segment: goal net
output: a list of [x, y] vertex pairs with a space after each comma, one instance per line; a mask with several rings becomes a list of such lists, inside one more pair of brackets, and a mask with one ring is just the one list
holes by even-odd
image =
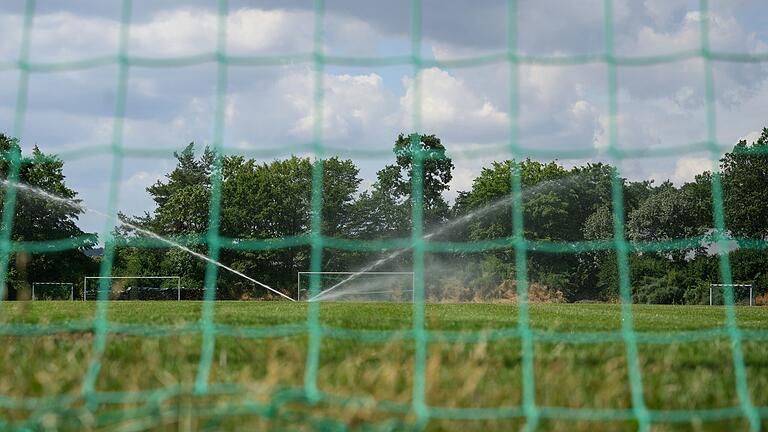
[[[644, 253], [687, 253], [706, 241], [680, 225], [636, 243], [627, 227], [638, 160], [689, 172], [691, 166], [708, 166], [690, 207], [706, 208], [717, 247], [711, 249], [722, 283], [734, 283], [730, 246], [737, 240], [739, 250], [768, 251], [766, 235], [731, 240], [720, 160], [738, 123], [744, 135], [758, 127], [745, 113], [765, 111], [768, 51], [763, 45], [765, 19], [754, 12], [767, 2], [755, 1], [739, 12], [758, 24], [743, 28], [725, 12], [746, 1], [547, 1], [559, 14], [522, 8], [544, 2], [290, 2], [312, 6], [248, 11], [242, 1], [185, 2], [186, 10], [170, 10], [172, 2], [98, 1], [72, 23], [64, 6], [83, 2], [2, 1], [0, 46], [0, 129], [26, 145], [54, 136], [62, 164], [76, 162], [85, 182], [102, 193], [108, 222], [134, 197], [126, 188], [130, 165], [152, 173], [174, 149], [165, 144], [179, 136], [211, 144], [203, 188], [190, 188], [178, 212], [198, 214], [188, 203], [205, 203], [195, 227], [178, 233], [185, 243], [205, 251], [205, 297], [189, 325], [121, 321], [107, 310], [112, 300], [186, 298], [178, 277], [108, 277], [118, 268], [120, 243], [107, 241], [114, 226], [103, 222], [99, 277], [87, 277], [74, 298], [100, 299], [91, 318], [75, 315], [62, 322], [1, 319], [0, 430], [291, 429], [307, 430], [763, 430], [768, 421], [767, 383], [763, 352], [768, 330], [742, 319], [726, 295], [722, 327], [705, 329], [656, 330], [639, 320], [645, 309], [633, 307], [633, 256]], [[276, 303], [262, 325], [219, 316], [220, 259], [246, 268], [281, 264], [274, 272], [293, 291], [294, 271], [298, 273], [297, 297], [305, 300], [410, 301], [411, 329], [332, 326], [320, 318], [329, 305]], [[433, 216], [424, 209], [436, 192], [432, 169], [442, 156], [422, 148], [424, 134], [450, 129], [457, 145], [450, 152], [476, 167], [492, 159], [511, 162], [486, 182], [486, 193], [509, 192], [508, 217], [472, 238], [457, 231], [441, 241], [423, 234]], [[445, 331], [434, 324], [425, 292], [429, 254], [487, 254], [489, 265], [513, 278], [517, 303], [487, 332], [482, 314]], [[365, 220], [379, 216], [398, 237], [378, 236], [377, 230], [338, 234], [335, 207], [324, 207], [338, 195], [325, 158], [337, 155], [369, 161], [392, 154], [382, 148], [385, 130], [410, 132], [411, 155], [393, 189], [409, 189], [386, 205], [363, 203]], [[11, 147], [0, 152], [0, 303], [23, 271], [24, 256], [78, 252], [89, 238], [27, 238], [16, 234], [35, 222], [21, 215], [23, 192], [19, 183], [40, 159]], [[567, 328], [564, 324], [591, 305], [558, 308], [558, 315], [536, 315], [529, 306], [536, 268], [530, 265], [532, 255], [577, 265], [568, 276], [588, 280], [582, 270], [603, 255], [600, 277], [609, 280], [616, 319], [593, 319], [589, 325]], [[566, 186], [562, 195], [524, 196], [523, 160], [596, 164], [602, 174], [588, 175], [583, 187], [601, 197], [548, 211], [583, 186]], [[312, 154], [312, 165], [290, 164], [290, 174], [312, 170], [286, 188], [268, 183], [284, 171], [264, 171], [266, 187], [226, 187], [231, 171], [227, 156], [265, 160]], [[333, 250], [362, 255], [410, 247], [403, 260], [414, 274], [324, 273]], [[280, 220], [261, 222], [259, 212], [232, 210], [227, 201], [261, 194], [282, 205], [268, 212]], [[680, 362], [654, 355], [666, 348], [689, 354], [697, 345], [708, 352], [706, 363]], [[264, 16], [276, 23], [268, 38], [254, 37], [244, 16]], [[170, 246], [149, 235], [125, 240], [140, 253]], [[352, 13], [338, 4], [352, 5], [388, 22], [341, 21]], [[551, 219], [573, 222], [574, 235], [541, 231]], [[678, 224], [665, 208], [648, 215], [652, 225]], [[180, 32], [168, 22], [200, 29], [179, 44], [169, 37]], [[466, 352], [474, 356], [451, 371], [445, 358]], [[766, 158], [768, 146], [744, 148], [742, 154]], [[120, 375], [145, 375], [153, 381], [119, 381]], [[539, 275], [568, 289], [569, 284], [549, 272]], [[349, 353], [367, 348], [376, 350], [357, 361]], [[723, 303], [722, 288], [710, 287], [714, 302]], [[605, 368], [580, 375], [582, 365], [596, 364]], [[354, 374], [371, 366], [364, 376], [374, 393]], [[237, 93], [243, 83], [260, 97]], [[684, 386], [696, 376], [707, 377], [689, 389]], [[157, 349], [174, 348], [170, 362]], [[238, 355], [246, 365], [241, 371], [233, 366]], [[391, 80], [403, 81], [402, 98]], [[462, 399], [441, 400], [442, 395], [462, 394]], [[277, 76], [274, 82], [255, 81], [261, 76]], [[638, 20], [633, 13], [653, 2]], [[592, 239], [577, 231], [594, 228]], [[395, 354], [391, 368], [381, 359]]]
[[[367, 302], [411, 302], [413, 298], [413, 272], [299, 272], [297, 278], [297, 299], [305, 301], [344, 301]], [[318, 279], [318, 289], [311, 293], [310, 286], [313, 277]]]
[[711, 284], [709, 288], [709, 305], [726, 305], [726, 292], [731, 290], [733, 298], [733, 304], [754, 306], [754, 293], [752, 284]]
[[31, 285], [31, 300], [74, 300], [74, 284], [66, 282], [33, 282]]
[[83, 300], [97, 300], [101, 291], [106, 291], [105, 297], [111, 300], [172, 300], [193, 299], [189, 296], [202, 298], [202, 290], [181, 290], [181, 278], [177, 276], [112, 276], [106, 277], [98, 276], [84, 277], [82, 297]]

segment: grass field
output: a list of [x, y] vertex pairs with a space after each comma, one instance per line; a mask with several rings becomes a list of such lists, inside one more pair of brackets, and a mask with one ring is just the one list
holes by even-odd
[[[302, 397], [307, 350], [306, 319], [308, 305], [283, 302], [216, 302], [217, 334], [208, 395], [192, 395], [202, 339], [197, 328], [202, 302], [111, 302], [107, 312], [111, 325], [96, 384], [96, 395], [89, 405], [80, 395], [86, 370], [92, 359], [94, 338], [90, 321], [96, 312], [96, 302], [5, 302], [2, 306], [3, 347], [0, 353], [0, 427], [61, 430], [248, 430], [373, 429], [401, 430], [416, 417], [409, 411], [412, 393], [415, 348], [411, 335], [411, 305], [401, 304], [321, 304], [321, 320], [326, 331], [321, 344], [317, 386], [325, 397], [318, 404], [307, 404]], [[517, 309], [515, 305], [443, 304], [426, 306], [426, 324], [431, 333], [426, 366], [426, 399], [433, 416], [426, 430], [518, 430], [525, 422], [518, 408], [523, 401], [522, 344], [515, 336]], [[541, 411], [540, 430], [635, 430], [625, 345], [621, 338], [620, 305], [568, 304], [530, 306], [533, 333], [535, 400]], [[654, 417], [654, 430], [745, 430], [747, 425], [739, 408], [730, 339], [724, 329], [724, 307], [634, 306], [644, 401]], [[750, 397], [768, 429], [768, 307], [737, 308]], [[672, 421], [687, 410], [696, 410], [699, 420]], [[672, 338], [684, 334], [684, 342], [672, 342]]]

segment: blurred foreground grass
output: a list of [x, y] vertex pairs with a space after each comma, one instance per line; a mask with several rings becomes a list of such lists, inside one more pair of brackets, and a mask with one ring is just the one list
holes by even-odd
[[[317, 387], [325, 397], [314, 405], [305, 400], [303, 390], [307, 348], [306, 322], [307, 304], [280, 302], [219, 302], [215, 303], [216, 341], [208, 395], [193, 393], [202, 340], [197, 323], [201, 316], [202, 302], [112, 302], [107, 306], [110, 329], [93, 400], [84, 400], [81, 393], [85, 372], [93, 358], [93, 333], [91, 324], [96, 308], [95, 302], [4, 302], [0, 307], [0, 341], [0, 429], [59, 430], [337, 430], [402, 430], [414, 425], [415, 417], [411, 410], [415, 347], [411, 335], [411, 304], [320, 304], [324, 335], [321, 343]], [[433, 416], [426, 430], [517, 430], [526, 422], [519, 408], [522, 402], [522, 344], [516, 336], [517, 305], [442, 304], [426, 306], [427, 328], [432, 330], [426, 366], [426, 399]], [[621, 310], [617, 304], [530, 305], [531, 326], [537, 339], [534, 343], [534, 375], [536, 403], [543, 410], [539, 430], [634, 430], [625, 344], [621, 338]], [[739, 409], [730, 339], [724, 329], [724, 307], [658, 306], [637, 305], [633, 307], [646, 407], [653, 412], [691, 410], [695, 418], [675, 422], [655, 421], [654, 430], [742, 430], [748, 427]], [[742, 307], [736, 309], [739, 327], [752, 336], [742, 343], [751, 402], [760, 408], [765, 429], [768, 422], [768, 308]], [[685, 334], [688, 339], [671, 343], [670, 336]], [[576, 408], [588, 411], [563, 411], [559, 408]], [[557, 414], [569, 413], [570, 418], [557, 418]]]

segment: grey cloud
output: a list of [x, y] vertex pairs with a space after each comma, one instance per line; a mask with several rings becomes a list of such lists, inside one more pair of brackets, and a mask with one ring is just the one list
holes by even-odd
[[[607, 78], [605, 64], [567, 67], [520, 67], [520, 137], [526, 147], [545, 149], [590, 148], [605, 144], [607, 125]], [[124, 142], [128, 146], [178, 149], [194, 139], [200, 146], [210, 142], [215, 104], [216, 64], [181, 68], [130, 68]], [[704, 137], [702, 62], [695, 60], [652, 67], [620, 68], [619, 140], [623, 146], [668, 146], [698, 140]], [[314, 75], [309, 64], [229, 69], [225, 137], [227, 145], [253, 149], [300, 143], [308, 139], [302, 128], [311, 120]], [[40, 143], [47, 152], [75, 146], [106, 144], [110, 138], [118, 67], [111, 66], [70, 73], [32, 75], [24, 144]], [[401, 79], [411, 73], [411, 68], [354, 68], [327, 66], [324, 121], [334, 129], [325, 132], [324, 144], [350, 148], [390, 148], [397, 133], [406, 131], [409, 103], [401, 100], [409, 87]], [[435, 95], [447, 100], [424, 115], [426, 132], [439, 134], [451, 153], [507, 142], [509, 126], [501, 120], [509, 110], [509, 72], [505, 63], [427, 75]], [[38, 42], [32, 45], [34, 59], [72, 59], [113, 52], [120, 2], [90, 1], [38, 2]], [[410, 2], [364, 2], [349, 0], [326, 0], [326, 50], [338, 54], [392, 55], [409, 53]], [[506, 1], [482, 2], [424, 0], [422, 13], [425, 56], [458, 57], [506, 49]], [[520, 1], [519, 49], [536, 54], [603, 52], [602, 0]], [[209, 50], [216, 38], [211, 29], [216, 3], [207, 1], [184, 2], [138, 0], [134, 1], [132, 54], [158, 56]], [[623, 55], [656, 54], [698, 46], [697, 25], [685, 22], [688, 4], [615, 0], [616, 51]], [[766, 65], [715, 64], [719, 122], [717, 131], [726, 142], [762, 127], [768, 98]], [[233, 16], [244, 16], [244, 7], [290, 11], [288, 22], [273, 14], [274, 31], [261, 38], [249, 24], [240, 29], [233, 25], [230, 51], [238, 53], [296, 53], [312, 49], [312, 2], [295, 0], [255, 2], [232, 0], [229, 6]], [[712, 27], [713, 47], [749, 52], [765, 48], [763, 29], [739, 15], [747, 5], [722, 10], [718, 1], [713, 10], [725, 19]], [[157, 160], [126, 160], [121, 208], [134, 215], [149, 207], [141, 182], [172, 167], [172, 158]], [[110, 159], [93, 157], [66, 164], [71, 181], [95, 207], [105, 207]], [[197, 35], [193, 21], [184, 29], [188, 37], [174, 46], [173, 37], [154, 39], [157, 16], [183, 10], [208, 20]], [[13, 121], [18, 70], [0, 73], [0, 130], [8, 131]], [[625, 175], [638, 179], [678, 169], [674, 158], [663, 161], [638, 160], [624, 163]], [[79, 38], [67, 38], [45, 16], [64, 12], [80, 18], [96, 18]], [[15, 60], [18, 28], [0, 44], [0, 61]], [[466, 185], [469, 171], [477, 171], [484, 160], [457, 160]], [[386, 161], [359, 161], [367, 179]], [[20, 1], [0, 4], [0, 15], [19, 12]], [[363, 82], [375, 72], [382, 82], [372, 86]], [[453, 110], [440, 117], [442, 108]]]

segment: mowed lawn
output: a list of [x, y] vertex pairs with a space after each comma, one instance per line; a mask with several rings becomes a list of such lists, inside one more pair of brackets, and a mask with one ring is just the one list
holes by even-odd
[[[0, 354], [0, 429], [44, 430], [404, 430], [516, 430], [526, 424], [524, 386], [530, 386], [539, 415], [538, 430], [636, 430], [629, 364], [637, 364], [641, 388], [634, 388], [648, 410], [639, 416], [652, 420], [654, 430], [748, 430], [741, 397], [746, 393], [765, 430], [768, 426], [768, 307], [738, 307], [735, 312], [740, 331], [745, 380], [738, 380], [724, 307], [660, 306], [637, 305], [632, 308], [638, 361], [629, 363], [620, 305], [592, 304], [530, 305], [529, 332], [518, 332], [518, 306], [493, 304], [442, 304], [425, 306], [425, 326], [429, 331], [422, 377], [418, 377], [411, 304], [318, 304], [322, 335], [314, 365], [307, 328], [307, 303], [269, 302], [215, 302], [209, 356], [200, 361], [204, 338], [201, 334], [202, 302], [110, 302], [105, 309], [110, 328], [100, 357], [92, 323], [97, 311], [96, 302], [5, 302], [0, 306], [2, 331]], [[414, 395], [424, 398], [430, 418], [423, 424], [411, 408]], [[316, 385], [318, 400], [307, 400], [306, 377]], [[525, 358], [532, 359], [531, 375], [525, 377]], [[206, 382], [207, 389], [194, 386]]]

